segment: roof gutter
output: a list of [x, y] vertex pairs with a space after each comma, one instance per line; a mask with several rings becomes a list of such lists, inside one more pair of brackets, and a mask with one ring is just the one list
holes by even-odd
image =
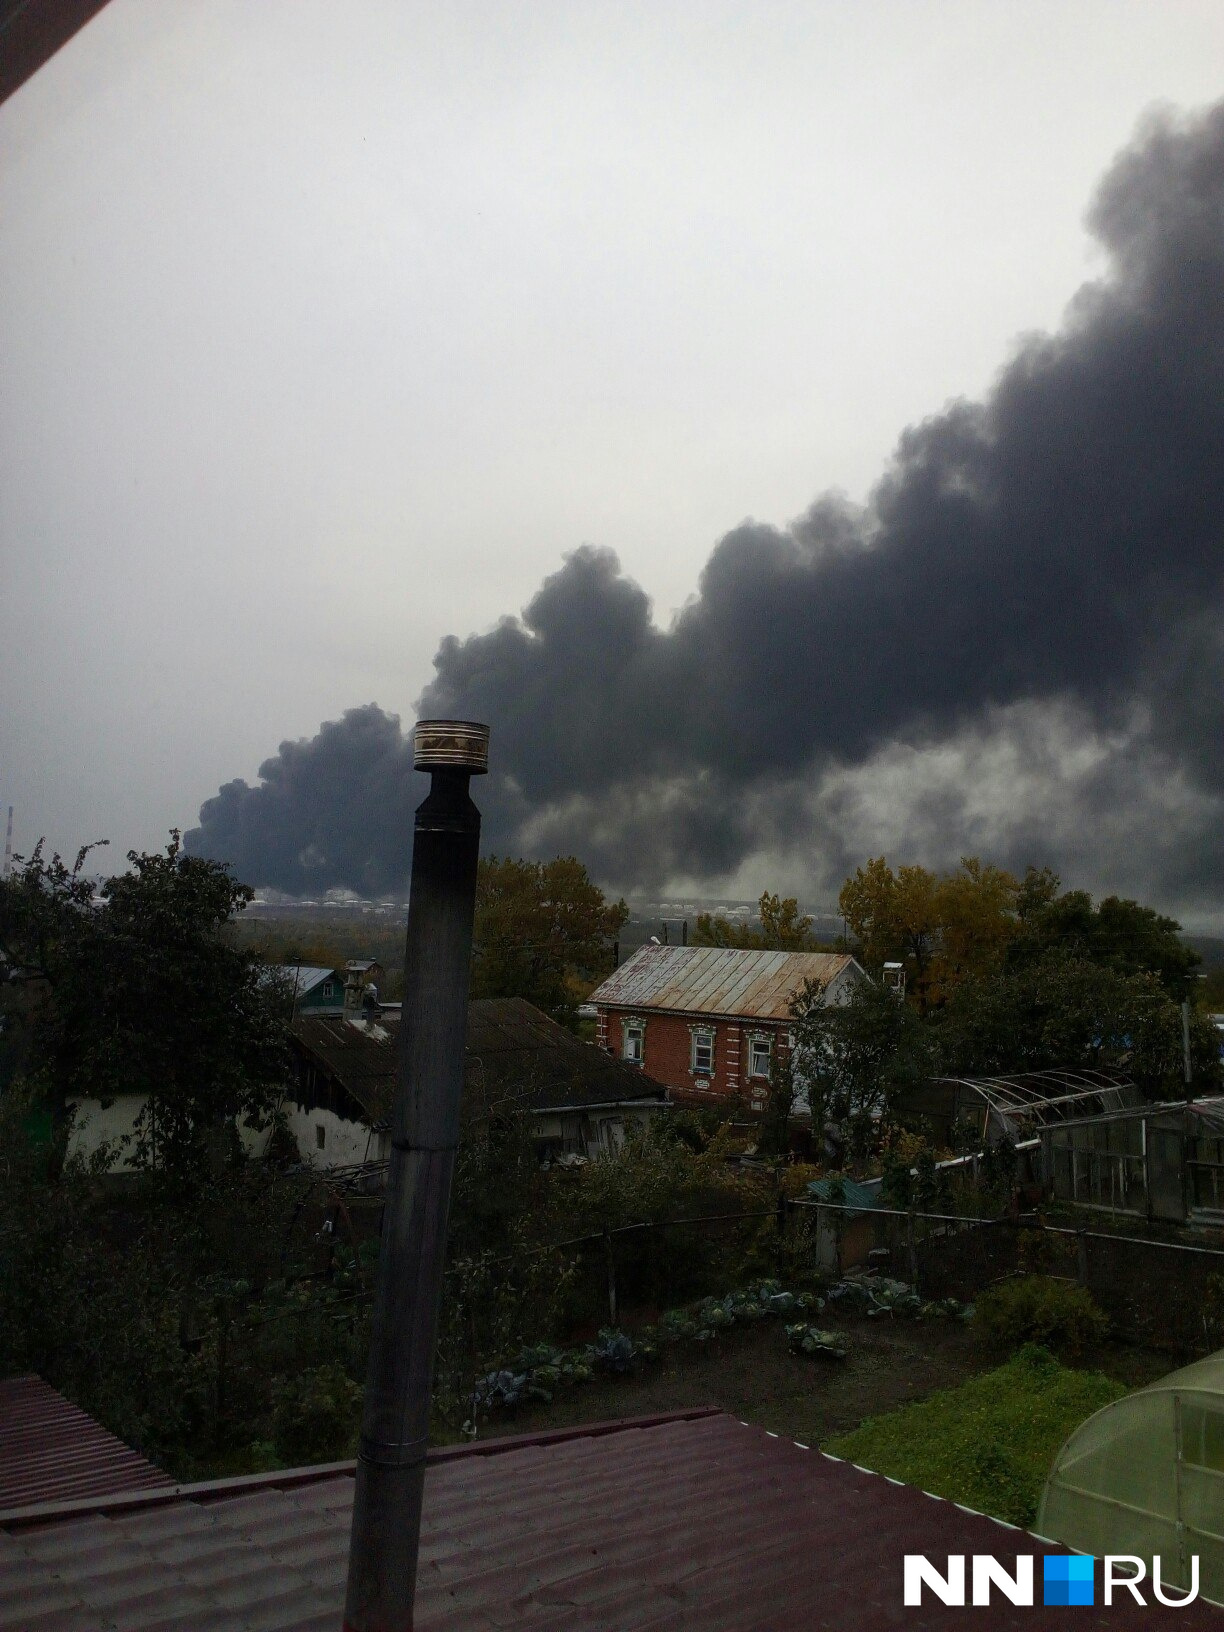
[[532, 1114], [558, 1114], [568, 1112], [582, 1112], [654, 1105], [663, 1107], [668, 1103], [667, 1094], [668, 1090], [664, 1088], [656, 1095], [645, 1095], [639, 1098], [580, 1104], [548, 1105], [528, 1108]]

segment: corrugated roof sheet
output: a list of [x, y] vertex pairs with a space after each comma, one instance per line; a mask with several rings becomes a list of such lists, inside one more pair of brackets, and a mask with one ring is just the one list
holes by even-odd
[[171, 1487], [171, 1478], [125, 1444], [35, 1375], [0, 1381], [0, 1512], [40, 1502]]
[[838, 1180], [824, 1178], [811, 1181], [807, 1186], [807, 1194], [814, 1200], [836, 1204], [836, 1186], [840, 1184], [840, 1205], [856, 1211], [872, 1210], [881, 1206], [877, 1192], [851, 1179], [842, 1177]]
[[[523, 999], [477, 999], [469, 1003], [465, 1074], [465, 1107], [471, 1114], [508, 1102], [532, 1109], [666, 1098], [667, 1089], [649, 1076], [578, 1038]], [[335, 1082], [344, 1088], [375, 1122], [388, 1117], [394, 1096], [400, 1014], [393, 1010], [369, 1022], [341, 1016], [299, 1016], [292, 1025], [293, 1036]]]
[[[901, 1626], [919, 1632], [1083, 1631], [1094, 1615], [1081, 1609], [1024, 1610], [996, 1600], [989, 1609], [903, 1608], [903, 1555], [920, 1551], [941, 1564], [949, 1553], [1039, 1554], [1053, 1549], [1030, 1535], [716, 1414], [569, 1432], [541, 1442], [495, 1442], [432, 1455], [427, 1471], [416, 1615], [416, 1632], [682, 1632], [778, 1632], [783, 1629], [877, 1632]], [[241, 1632], [336, 1632], [341, 1618], [352, 1500], [352, 1476], [322, 1469], [312, 1483], [291, 1474], [196, 1488], [141, 1508], [129, 1504], [0, 1529], [0, 1630], [52, 1632]], [[1107, 1620], [1121, 1632], [1155, 1625], [1157, 1615], [1121, 1593]], [[1197, 1603], [1175, 1615], [1182, 1632], [1218, 1627], [1218, 1612]]]
[[779, 1020], [789, 1019], [791, 1001], [807, 980], [824, 988], [849, 968], [860, 968], [847, 954], [762, 951], [701, 947], [646, 946], [641, 948], [591, 994], [589, 1002], [601, 1006]]

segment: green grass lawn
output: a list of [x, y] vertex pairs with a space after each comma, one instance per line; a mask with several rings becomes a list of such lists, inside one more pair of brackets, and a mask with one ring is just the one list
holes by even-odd
[[1128, 1392], [1126, 1386], [1100, 1373], [1065, 1368], [1043, 1350], [1029, 1346], [1001, 1366], [927, 1398], [866, 1421], [857, 1429], [825, 1442], [822, 1448], [834, 1455], [1009, 1522], [1028, 1526], [1034, 1522], [1046, 1474], [1058, 1449], [1071, 1430], [1092, 1413]]

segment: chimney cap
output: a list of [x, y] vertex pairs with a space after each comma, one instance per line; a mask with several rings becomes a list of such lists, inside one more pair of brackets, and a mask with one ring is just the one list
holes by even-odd
[[423, 771], [445, 768], [465, 770], [471, 774], [485, 774], [488, 768], [489, 726], [480, 723], [458, 720], [428, 720], [418, 722], [414, 731], [414, 768]]

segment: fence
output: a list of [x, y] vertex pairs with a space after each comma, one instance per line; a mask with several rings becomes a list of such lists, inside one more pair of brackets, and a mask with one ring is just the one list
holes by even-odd
[[[1035, 1215], [1003, 1218], [875, 1207], [861, 1210], [841, 1203], [779, 1197], [775, 1209], [632, 1223], [541, 1247], [540, 1252], [565, 1251], [576, 1257], [574, 1318], [603, 1318], [615, 1326], [628, 1307], [669, 1305], [724, 1288], [715, 1284], [714, 1254], [697, 1239], [704, 1231], [720, 1231], [723, 1245], [744, 1255], [750, 1246], [751, 1228], [773, 1220], [777, 1253], [805, 1215], [815, 1221], [810, 1245], [817, 1269], [838, 1275], [854, 1268], [874, 1268], [914, 1285], [926, 1297], [972, 1300], [988, 1286], [1023, 1269], [1039, 1268], [1084, 1286], [1110, 1316], [1120, 1337], [1188, 1355], [1224, 1343], [1224, 1252], [1215, 1248], [1052, 1224]], [[769, 1247], [764, 1243], [758, 1257], [763, 1270], [768, 1267]], [[799, 1243], [794, 1241], [790, 1259], [799, 1262]]]
[[[1082, 1284], [1109, 1314], [1118, 1336], [1188, 1357], [1224, 1343], [1224, 1250], [1049, 1224], [1034, 1214], [1006, 1219], [779, 1198], [770, 1210], [737, 1211], [629, 1223], [541, 1245], [525, 1256], [538, 1259], [550, 1254], [569, 1264], [562, 1324], [569, 1332], [622, 1324], [634, 1312], [648, 1314], [731, 1288], [737, 1273], [780, 1274], [787, 1280], [809, 1273], [841, 1274], [856, 1269], [877, 1270], [913, 1285], [924, 1298], [973, 1301], [989, 1286], [1023, 1270], [1038, 1270]], [[331, 1252], [321, 1244], [312, 1281], [321, 1294], [273, 1311], [224, 1313], [217, 1353], [217, 1416], [246, 1392], [243, 1384], [308, 1352], [314, 1364], [333, 1358], [359, 1376], [373, 1291], [372, 1264], [353, 1263], [344, 1286], [332, 1283]], [[369, 1240], [377, 1235], [377, 1204], [350, 1196], [334, 1212], [335, 1239]], [[523, 1254], [490, 1261], [493, 1276], [522, 1274]]]
[[837, 1203], [794, 1201], [788, 1208], [811, 1210], [818, 1219], [817, 1248], [825, 1266], [840, 1271], [863, 1264], [907, 1281], [928, 1298], [954, 1297], [969, 1302], [994, 1283], [1023, 1269], [1037, 1269], [1084, 1286], [1110, 1317], [1120, 1337], [1186, 1356], [1202, 1353], [1224, 1342], [1224, 1251], [1204, 1246], [1054, 1225], [1033, 1214], [1001, 1219], [880, 1209], [858, 1210]]

